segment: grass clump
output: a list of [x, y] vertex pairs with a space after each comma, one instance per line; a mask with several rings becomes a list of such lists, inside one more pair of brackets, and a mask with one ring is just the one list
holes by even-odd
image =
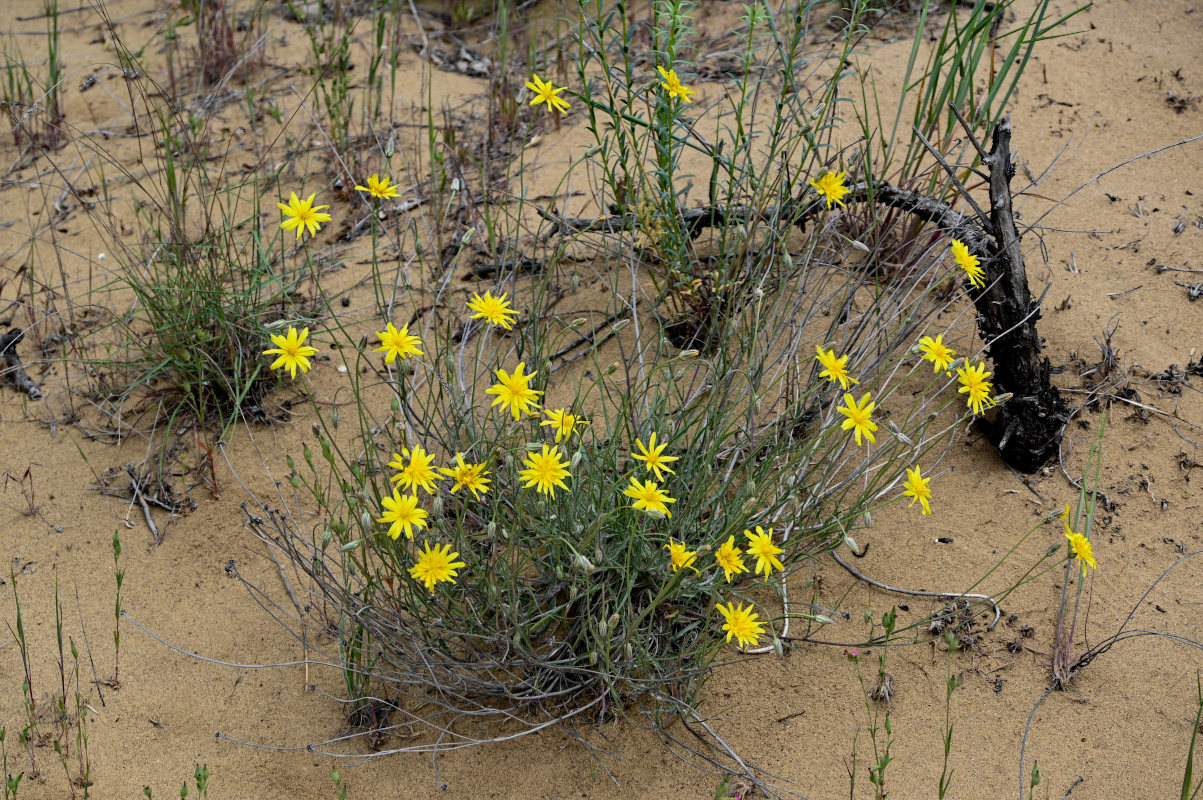
[[[300, 460], [288, 459], [292, 495], [248, 511], [247, 525], [307, 575], [314, 596], [296, 606], [296, 625], [319, 607], [337, 643], [351, 719], [375, 747], [391, 752], [438, 751], [509, 738], [553, 725], [645, 713], [669, 739], [668, 721], [678, 719], [716, 746], [722, 745], [698, 712], [706, 679], [724, 655], [781, 652], [830, 620], [816, 609], [789, 601], [789, 581], [820, 555], [842, 545], [882, 504], [906, 497], [932, 511], [931, 472], [957, 420], [997, 404], [984, 361], [956, 357], [956, 328], [936, 318], [959, 303], [957, 269], [945, 267], [940, 231], [922, 230], [889, 265], [864, 258], [870, 251], [844, 217], [847, 172], [839, 148], [838, 84], [864, 29], [854, 17], [837, 42], [834, 74], [800, 75], [813, 31], [806, 13], [776, 15], [757, 3], [747, 7], [740, 34], [744, 68], [730, 96], [707, 103], [690, 78], [688, 3], [664, 0], [635, 31], [625, 4], [578, 8], [575, 86], [536, 62], [524, 101], [557, 122], [578, 113], [593, 141], [559, 184], [588, 185], [587, 217], [534, 205], [521, 185], [442, 251], [459, 257], [479, 231], [492, 250], [521, 250], [526, 266], [498, 267], [496, 283], [470, 285], [467, 303], [454, 302], [443, 277], [434, 288], [407, 286], [417, 313], [359, 323], [333, 319], [324, 334], [345, 360], [341, 410], [322, 412]], [[556, 310], [566, 295], [588, 281], [602, 290], [580, 314]], [[867, 230], [901, 237], [900, 222], [869, 208]], [[690, 207], [695, 175], [708, 175], [705, 207]], [[525, 148], [512, 148], [506, 174], [521, 174]], [[535, 223], [539, 235], [502, 240]], [[888, 745], [876, 773], [883, 787]], [[438, 277], [445, 262], [421, 270]]]

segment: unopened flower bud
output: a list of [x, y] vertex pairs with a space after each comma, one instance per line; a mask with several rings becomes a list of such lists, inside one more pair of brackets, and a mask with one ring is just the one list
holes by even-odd
[[442, 495], [436, 495], [432, 502], [432, 515], [436, 517], [442, 516], [444, 508], [444, 501]]
[[596, 568], [588, 558], [582, 554], [576, 554], [575, 559], [578, 567], [583, 570], [586, 576], [591, 576], [596, 570]]

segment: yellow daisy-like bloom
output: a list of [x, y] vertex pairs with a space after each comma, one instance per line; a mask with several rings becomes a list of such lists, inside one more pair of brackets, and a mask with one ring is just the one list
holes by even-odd
[[861, 445], [862, 434], [871, 443], [875, 443], [874, 431], [878, 430], [878, 426], [871, 418], [871, 414], [875, 407], [875, 403], [870, 401], [871, 393], [866, 393], [856, 402], [850, 394], [844, 393], [845, 406], [837, 407], [837, 411], [846, 417], [841, 426], [843, 430], [853, 430], [857, 446]]
[[491, 479], [487, 478], [486, 464], [466, 464], [461, 453], [456, 453], [456, 462], [451, 468], [440, 468], [440, 471], [455, 481], [450, 491], [454, 493], [461, 488], [467, 488], [479, 500], [479, 493], [487, 492]]
[[482, 296], [475, 292], [467, 304], [468, 308], [475, 312], [470, 319], [485, 319], [490, 323], [508, 330], [512, 330], [512, 321], [507, 315], [518, 316], [519, 312], [512, 309], [507, 300], [507, 293], [503, 293], [498, 297], [493, 296], [489, 290]]
[[329, 208], [328, 204], [314, 207], [313, 203], [316, 193], [311, 194], [305, 201], [299, 200], [295, 192], [291, 192], [289, 204], [277, 203], [286, 218], [281, 224], [282, 229], [286, 231], [296, 228], [297, 240], [302, 239], [302, 232], [307, 230], [312, 238], [320, 229], [320, 223], [329, 221], [333, 218], [329, 214], [321, 213], [322, 209]]
[[784, 551], [780, 548], [776, 547], [772, 540], [773, 528], [769, 529], [767, 533], [758, 525], [755, 534], [745, 529], [745, 535], [749, 542], [746, 554], [757, 559], [755, 573], [763, 572], [767, 583], [772, 569], [783, 570], [783, 564], [776, 556]]
[[[442, 480], [437, 468], [433, 466], [433, 455], [425, 451], [422, 446], [417, 445], [412, 449], [404, 448], [401, 455], [393, 453], [393, 460], [387, 466], [400, 471], [389, 480], [403, 488], [410, 489], [416, 496], [416, 492], [419, 487], [424, 489], [430, 494], [434, 494], [436, 490], [435, 481]], [[401, 460], [403, 456], [409, 460], [407, 464]]]
[[512, 375], [501, 369], [495, 370], [499, 382], [486, 390], [487, 394], [497, 395], [492, 405], [510, 409], [516, 422], [522, 413], [537, 413], [539, 407], [536, 401], [543, 392], [529, 388], [530, 381], [538, 374], [534, 371], [528, 375], [523, 374], [525, 363], [521, 362]]
[[665, 456], [661, 454], [667, 445], [663, 444], [657, 446], [656, 441], [657, 435], [654, 431], [650, 436], [648, 447], [644, 447], [642, 440], [636, 439], [636, 445], [643, 455], [632, 453], [632, 458], [645, 462], [646, 469], [655, 473], [657, 480], [663, 481], [663, 472], [675, 474], [673, 470], [667, 467], [666, 463], [679, 460], [679, 457]]
[[859, 384], [859, 381], [848, 376], [847, 367], [848, 355], [844, 355], [837, 358], [834, 354], [834, 348], [825, 351], [821, 346], [816, 345], [816, 358], [824, 368], [819, 374], [820, 377], [826, 378], [833, 383], [838, 382], [844, 390], [848, 389], [850, 384]]
[[845, 208], [846, 206], [842, 199], [845, 195], [852, 193], [844, 184], [844, 179], [847, 173], [843, 172], [837, 174], [833, 172], [827, 172], [817, 180], [811, 179], [809, 183], [818, 193], [826, 199], [828, 210], [832, 207], [833, 203]]
[[675, 70], [666, 70], [662, 67], [657, 65], [657, 69], [665, 81], [660, 84], [669, 94], [670, 98], [675, 98], [679, 97], [686, 103], [692, 103], [689, 95], [697, 92], [686, 87], [680, 82]]
[[263, 355], [278, 355], [277, 359], [269, 366], [271, 370], [282, 368], [289, 370], [291, 379], [295, 379], [298, 367], [305, 374], [311, 369], [310, 357], [316, 354], [316, 348], [304, 344], [308, 334], [308, 327], [304, 328], [299, 335], [294, 326], [289, 326], [286, 335], [270, 335], [271, 342], [277, 347], [263, 351]]
[[933, 338], [929, 336], [922, 337], [919, 342], [919, 348], [923, 358], [933, 364], [935, 373], [947, 369], [956, 358], [956, 351], [943, 344], [942, 339], [942, 333]]
[[685, 542], [675, 543], [670, 536], [670, 542], [662, 547], [669, 550], [671, 567], [674, 572], [683, 567], [688, 567], [692, 569], [697, 573], [699, 571], [692, 565], [696, 559], [696, 551], [687, 551]]
[[931, 491], [928, 485], [931, 479], [921, 477], [920, 467], [916, 465], [913, 469], [907, 468], [907, 479], [904, 483], [905, 490], [903, 495], [913, 498], [908, 507], [912, 507], [917, 500], [922, 504], [922, 514], [927, 515], [931, 514], [930, 507]]
[[556, 409], [554, 410], [545, 410], [549, 420], [542, 421], [539, 426], [552, 426], [555, 433], [555, 442], [559, 443], [562, 438], [567, 439], [571, 437], [576, 425], [586, 425], [590, 422], [570, 414], [564, 409]]
[[520, 470], [519, 477], [526, 482], [524, 488], [536, 487], [539, 492], [549, 494], [554, 498], [554, 488], [558, 487], [570, 492], [563, 479], [570, 476], [567, 466], [569, 462], [561, 462], [558, 446], [549, 447], [544, 443], [541, 453], [533, 453], [523, 461], [527, 469]]
[[394, 198], [399, 196], [398, 187], [395, 183], [391, 185], [389, 176], [381, 180], [375, 173], [369, 177], [367, 187], [356, 185], [353, 189], [369, 193], [373, 198], [384, 199]]
[[1087, 566], [1093, 569], [1097, 569], [1097, 562], [1093, 554], [1091, 542], [1085, 535], [1073, 531], [1068, 521], [1069, 509], [1068, 504], [1062, 518], [1064, 522], [1066, 531], [1065, 536], [1069, 541], [1073, 556], [1081, 562], [1082, 578], [1086, 576]]
[[715, 560], [724, 571], [727, 582], [730, 583], [732, 575], [749, 571], [741, 557], [742, 552], [735, 545], [734, 535], [730, 535], [727, 541], [715, 553]]
[[552, 84], [541, 80], [537, 74], [532, 74], [532, 80], [525, 83], [526, 87], [536, 94], [529, 104], [533, 106], [542, 103], [546, 103], [549, 110], [554, 110], [563, 113], [569, 109], [569, 103], [557, 95], [566, 87], [556, 87]]
[[633, 507], [641, 510], [658, 512], [671, 519], [671, 512], [666, 504], [676, 502], [656, 482], [649, 480], [642, 483], [635, 477], [630, 477], [630, 486], [625, 488], [623, 494], [635, 500]]
[[727, 632], [727, 643], [734, 637], [737, 641], [739, 647], [745, 649], [758, 645], [760, 636], [763, 632], [764, 623], [757, 622], [758, 614], [753, 611], [754, 606], [750, 604], [745, 608], [741, 602], [737, 607], [734, 603], [728, 602], [725, 607], [721, 604], [715, 605], [725, 619], [723, 630]]
[[432, 594], [437, 583], [445, 581], [454, 584], [458, 569], [467, 566], [464, 562], [454, 561], [460, 554], [450, 552], [450, 545], [435, 546], [432, 550], [428, 539], [425, 543], [425, 549], [420, 554], [415, 566], [409, 569], [409, 573], [417, 580], [421, 581]]
[[972, 410], [975, 415], [980, 415], [984, 407], [994, 406], [994, 402], [990, 396], [993, 384], [985, 379], [993, 374], [987, 371], [984, 363], [979, 361], [977, 365], [968, 365], [957, 370], [958, 382], [962, 384], [958, 392], [967, 394], [967, 404]]
[[417, 348], [422, 344], [420, 337], [408, 334], [408, 325], [405, 325], [398, 331], [390, 321], [387, 325], [387, 330], [376, 334], [381, 341], [381, 346], [373, 350], [373, 352], [385, 352], [385, 364], [392, 364], [396, 358], [414, 355], [423, 355], [423, 351]]
[[971, 285], [980, 288], [985, 288], [984, 272], [980, 266], [980, 260], [970, 252], [966, 244], [956, 239], [951, 239], [951, 250], [956, 264], [966, 272]]
[[375, 521], [379, 523], [389, 523], [388, 535], [394, 539], [398, 539], [403, 529], [407, 539], [413, 539], [413, 528], [427, 528], [426, 520], [428, 515], [425, 510], [418, 507], [418, 499], [416, 495], [401, 495], [399, 488], [394, 488], [392, 497], [383, 497], [381, 501], [383, 508], [382, 516]]

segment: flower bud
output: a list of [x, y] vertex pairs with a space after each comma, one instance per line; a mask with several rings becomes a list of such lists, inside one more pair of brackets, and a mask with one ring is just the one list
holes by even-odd
[[582, 459], [582, 450], [577, 450], [572, 456], [570, 460], [570, 470], [575, 471], [579, 465]]
[[617, 613], [613, 613], [607, 621], [607, 626], [610, 631], [616, 630], [620, 622], [620, 618]]
[[444, 501], [442, 495], [436, 495], [432, 502], [432, 516], [441, 517], [444, 509]]
[[575, 557], [576, 564], [584, 572], [586, 576], [591, 576], [596, 570], [596, 568], [588, 558], [582, 554], [577, 554]]

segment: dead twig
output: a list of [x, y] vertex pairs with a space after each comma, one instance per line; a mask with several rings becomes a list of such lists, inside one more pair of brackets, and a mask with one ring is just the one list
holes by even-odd
[[7, 367], [0, 372], [0, 376], [7, 376], [19, 391], [25, 392], [31, 400], [40, 400], [43, 396], [37, 385], [26, 373], [17, 351], [17, 346], [24, 336], [24, 329], [15, 328], [0, 336], [0, 363]]

